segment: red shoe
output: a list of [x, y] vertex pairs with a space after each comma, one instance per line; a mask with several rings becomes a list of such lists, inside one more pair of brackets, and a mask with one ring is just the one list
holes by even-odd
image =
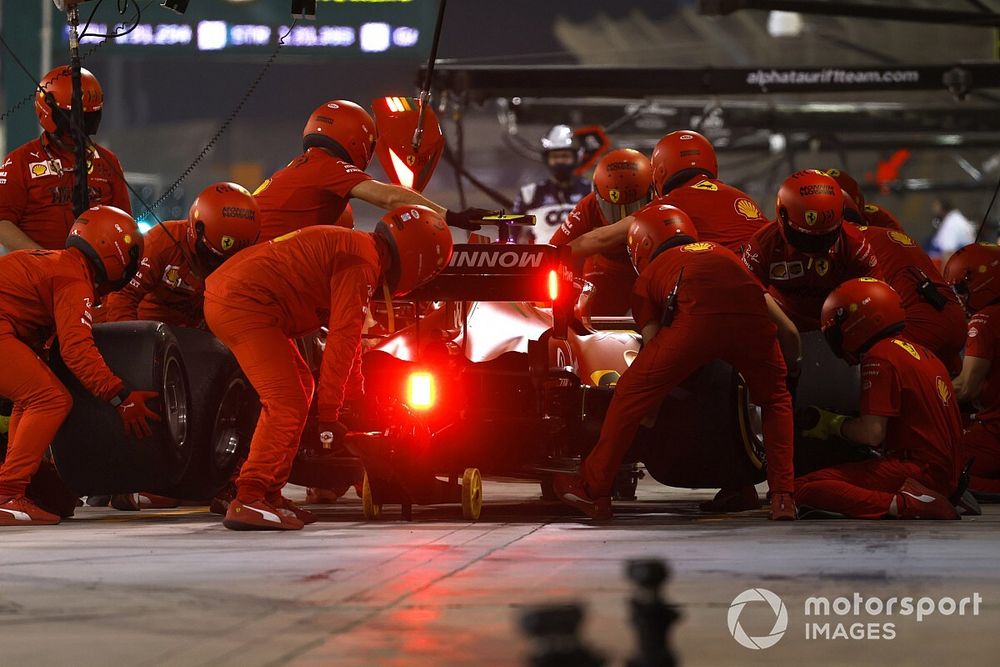
[[230, 485], [221, 491], [210, 501], [209, 510], [212, 513], [224, 516], [227, 514], [230, 503], [234, 500], [236, 493], [234, 487]]
[[307, 487], [306, 492], [306, 504], [332, 504], [336, 503], [338, 499], [344, 495], [349, 487], [345, 487], [338, 489], [311, 487]]
[[141, 509], [166, 509], [179, 507], [180, 501], [177, 499], [147, 492], [142, 492], [138, 494], [138, 501]]
[[797, 519], [797, 509], [792, 495], [784, 493], [777, 493], [772, 495], [770, 506], [770, 519], [777, 521], [792, 521]]
[[247, 531], [254, 530], [300, 530], [304, 524], [290, 513], [282, 513], [261, 500], [249, 503], [244, 503], [235, 498], [229, 505], [223, 523], [226, 528], [233, 530]]
[[613, 518], [610, 496], [606, 496], [598, 498], [591, 497], [581, 476], [577, 474], [563, 473], [556, 473], [552, 479], [553, 488], [557, 497], [566, 504], [576, 509], [595, 520], [608, 520]]
[[110, 502], [110, 506], [119, 511], [140, 511], [139, 493], [129, 493], [127, 494], [116, 494], [111, 496]]
[[907, 478], [902, 486], [896, 494], [898, 516], [902, 519], [956, 520], [960, 518], [952, 503], [942, 495], [928, 488], [912, 478]]
[[44, 511], [24, 496], [6, 496], [0, 498], [0, 526], [54, 525], [60, 523], [60, 516]]
[[297, 506], [294, 502], [289, 499], [279, 495], [275, 498], [267, 498], [268, 504], [277, 510], [280, 515], [287, 516], [291, 516], [302, 522], [305, 525], [311, 524], [317, 522], [317, 516], [308, 510]]
[[721, 488], [712, 500], [700, 503], [699, 510], [706, 513], [724, 513], [737, 512], [760, 509], [762, 505], [754, 485], [745, 485], [747, 486]]

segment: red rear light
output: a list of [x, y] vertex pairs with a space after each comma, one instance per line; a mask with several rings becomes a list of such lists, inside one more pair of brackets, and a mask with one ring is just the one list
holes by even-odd
[[554, 301], [558, 300], [559, 292], [559, 278], [557, 270], [553, 269], [549, 271], [548, 278], [548, 292], [550, 300]]
[[417, 410], [428, 410], [435, 406], [436, 398], [436, 384], [434, 376], [430, 372], [418, 371], [410, 374], [407, 381], [406, 401], [410, 408]]

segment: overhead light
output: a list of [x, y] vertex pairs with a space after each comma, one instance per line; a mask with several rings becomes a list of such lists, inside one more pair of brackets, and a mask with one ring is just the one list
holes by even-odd
[[802, 33], [803, 27], [803, 22], [802, 17], [799, 13], [780, 11], [770, 11], [768, 17], [767, 25], [768, 33], [773, 37], [797, 37]]
[[317, 4], [316, 0], [292, 0], [291, 7], [291, 15], [295, 18], [299, 18], [311, 20], [316, 20], [316, 8]]
[[184, 14], [189, 4], [189, 0], [163, 0], [160, 6], [173, 11], [179, 14]]

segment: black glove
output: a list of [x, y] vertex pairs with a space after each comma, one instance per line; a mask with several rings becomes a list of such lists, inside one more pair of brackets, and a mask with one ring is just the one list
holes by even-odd
[[463, 229], [469, 231], [476, 231], [481, 229], [481, 225], [474, 221], [481, 221], [485, 216], [496, 215], [497, 212], [475, 207], [457, 211], [447, 210], [445, 218], [447, 225], [453, 227]]

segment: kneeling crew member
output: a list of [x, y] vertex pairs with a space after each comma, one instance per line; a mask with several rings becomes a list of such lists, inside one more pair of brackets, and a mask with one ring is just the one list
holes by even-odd
[[971, 315], [968, 325], [967, 341], [961, 373], [954, 380], [956, 398], [961, 403], [976, 401], [980, 407], [976, 412], [975, 421], [963, 436], [962, 461], [975, 457], [971, 471], [970, 489], [991, 493], [1000, 493], [1000, 247], [986, 244], [974, 244], [962, 248], [950, 258], [945, 268], [945, 278], [956, 290]]
[[450, 260], [453, 240], [442, 217], [426, 207], [408, 206], [385, 215], [372, 234], [329, 226], [307, 228], [241, 252], [211, 275], [206, 282], [205, 319], [214, 334], [231, 350], [260, 396], [262, 411], [251, 443], [249, 455], [237, 478], [237, 498], [229, 504], [223, 525], [235, 530], [291, 530], [315, 520], [314, 516], [281, 496], [300, 442], [314, 391], [313, 377], [292, 339], [327, 325], [328, 333], [319, 379], [319, 426], [324, 443], [333, 446], [348, 430], [338, 421], [349, 375], [361, 373], [354, 363], [371, 294], [380, 284], [399, 297], [436, 275]]
[[831, 291], [846, 280], [865, 276], [876, 277], [877, 259], [867, 242], [855, 227], [842, 224], [844, 205], [842, 192], [835, 180], [821, 171], [805, 170], [794, 174], [784, 181], [778, 193], [776, 207], [777, 219], [760, 229], [749, 241], [743, 255], [743, 262], [760, 280], [801, 332], [819, 329], [819, 317], [824, 301]]
[[116, 407], [128, 434], [137, 439], [151, 434], [148, 420], [160, 421], [160, 417], [145, 404], [158, 393], [131, 390], [110, 370], [95, 345], [92, 334], [91, 308], [99, 296], [124, 285], [137, 272], [144, 241], [133, 219], [125, 212], [111, 206], [98, 206], [85, 211], [71, 228], [65, 251], [23, 250], [0, 257], [0, 359], [4, 360], [0, 378], [0, 395], [12, 398], [15, 407], [10, 421], [7, 456], [0, 470], [0, 525], [58, 524], [60, 518], [42, 510], [24, 496], [25, 489], [72, 406], [72, 396], [37, 354], [54, 329], [65, 365], [88, 391]]
[[[638, 151], [630, 149], [617, 149], [603, 156], [596, 167], [593, 180], [594, 190], [581, 200], [548, 241], [553, 245], [564, 245], [593, 230], [611, 225], [645, 207], [651, 200], [652, 170], [648, 159]], [[594, 285], [595, 293], [590, 302], [591, 314], [599, 316], [625, 315], [628, 311], [631, 293], [636, 276], [624, 243], [617, 243], [614, 249], [588, 257], [584, 264], [584, 278]]]
[[892, 517], [908, 519], [958, 519], [956, 510], [946, 496], [954, 492], [959, 479], [958, 452], [962, 431], [955, 393], [944, 365], [926, 348], [907, 339], [904, 332], [905, 313], [899, 296], [888, 284], [870, 277], [846, 282], [830, 294], [822, 309], [822, 329], [834, 353], [852, 364], [861, 363], [861, 393], [860, 416], [851, 418], [821, 410], [819, 423], [803, 435], [820, 439], [836, 436], [882, 450], [883, 457], [821, 469], [797, 479], [795, 497], [797, 504], [861, 519]]
[[580, 475], [558, 474], [554, 480], [556, 492], [563, 501], [594, 518], [611, 517], [610, 495], [615, 475], [638, 430], [640, 422], [681, 382], [715, 358], [725, 360], [745, 377], [753, 401], [762, 407], [765, 446], [768, 456], [768, 479], [772, 496], [771, 515], [773, 519], [795, 519], [796, 513], [793, 501], [793, 417], [785, 363], [763, 289], [730, 251], [714, 243], [698, 242], [695, 227], [681, 210], [659, 205], [655, 216], [641, 211], [629, 235], [629, 251], [639, 276], [633, 295], [633, 316], [643, 335], [644, 347], [619, 381], [596, 447], [584, 460]]
[[199, 327], [204, 323], [203, 306], [204, 279], [238, 251], [256, 244], [260, 229], [259, 213], [256, 201], [241, 185], [223, 182], [209, 186], [200, 193], [192, 205], [187, 220], [167, 221], [152, 228], [145, 236], [145, 253], [138, 272], [125, 288], [109, 295], [103, 307], [106, 321], [153, 320], [176, 326]]

